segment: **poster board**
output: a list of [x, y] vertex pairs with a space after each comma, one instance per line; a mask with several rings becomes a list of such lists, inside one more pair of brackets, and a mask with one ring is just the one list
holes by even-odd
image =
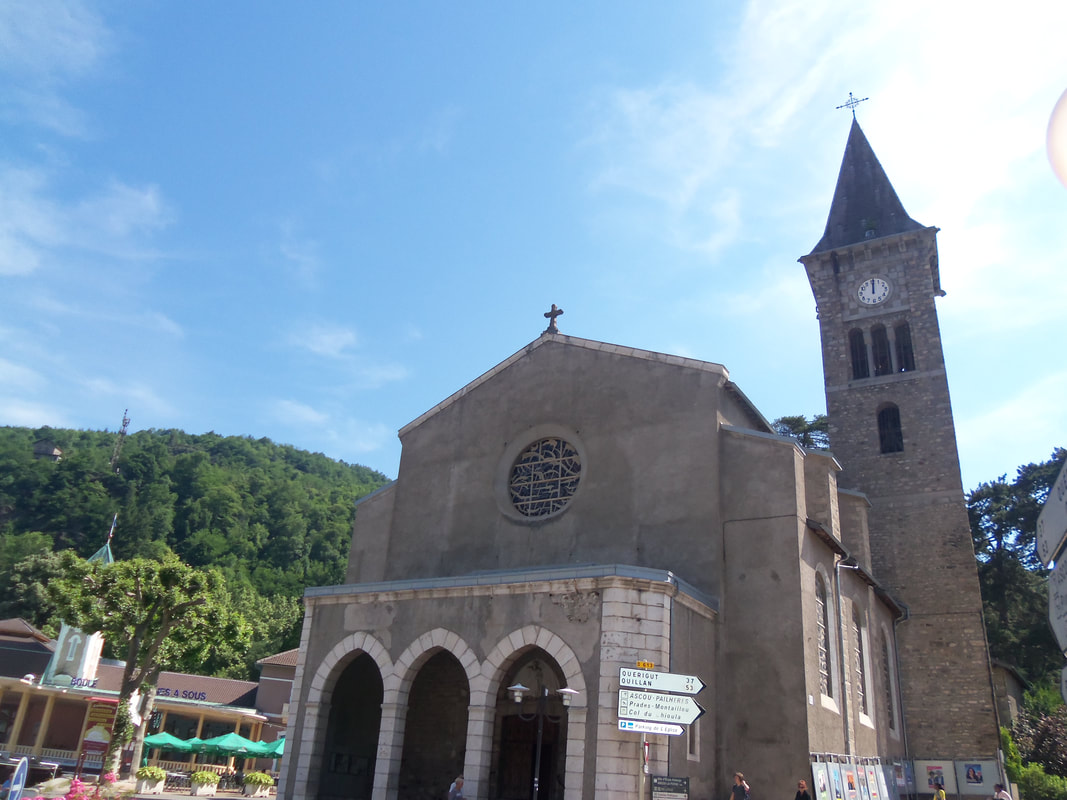
[[856, 782], [859, 793], [860, 800], [871, 800], [870, 791], [867, 780], [866, 770], [866, 766], [862, 764], [856, 764]]
[[934, 761], [925, 761], [915, 760], [914, 765], [917, 786], [916, 790], [918, 794], [931, 794], [935, 793], [934, 784], [937, 780], [942, 783], [947, 795], [958, 794], [954, 762], [942, 760]]
[[867, 764], [862, 768], [866, 774], [866, 782], [870, 800], [884, 800], [885, 796], [883, 789], [879, 782], [879, 777], [880, 770], [879, 765], [873, 764]]
[[900, 769], [900, 778], [903, 783], [903, 773], [902, 768], [897, 765], [888, 763], [879, 765], [878, 772], [878, 779], [884, 800], [900, 800], [901, 792], [897, 785], [897, 770]]
[[812, 795], [815, 800], [834, 800], [832, 795], [831, 784], [831, 780], [829, 775], [828, 764], [821, 762], [814, 762], [812, 765]]
[[997, 762], [992, 760], [965, 760], [955, 762], [957, 783], [960, 795], [978, 795], [990, 797], [994, 794], [993, 785], [1000, 782], [999, 772]]
[[841, 763], [841, 769], [845, 795], [845, 800], [860, 800], [858, 785], [858, 774], [856, 765], [851, 760], [846, 760]]
[[834, 800], [844, 800], [841, 765], [834, 763], [829, 763], [827, 766], [830, 779], [830, 787], [832, 794]]

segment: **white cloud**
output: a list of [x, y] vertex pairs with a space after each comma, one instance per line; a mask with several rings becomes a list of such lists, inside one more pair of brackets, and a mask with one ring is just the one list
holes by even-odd
[[295, 232], [295, 224], [290, 221], [282, 223], [280, 231], [281, 240], [278, 246], [281, 254], [285, 259], [293, 275], [300, 281], [313, 287], [316, 283], [320, 268], [320, 259], [318, 253], [318, 243], [312, 239], [304, 238], [298, 238]]
[[147, 418], [171, 416], [175, 413], [175, 408], [152, 387], [140, 381], [135, 380], [123, 383], [108, 378], [94, 377], [80, 380], [85, 393], [96, 398], [113, 397], [129, 407], [136, 407], [139, 414]]
[[[961, 460], [978, 480], [992, 480], [1004, 473], [1013, 478], [1015, 468], [1019, 465], [1048, 458], [1055, 446], [1063, 446], [1067, 439], [1067, 406], [1062, 402], [1067, 393], [1067, 371], [1061, 371], [1031, 382], [1025, 382], [1025, 376], [1015, 373], [1014, 377], [1023, 381], [1014, 392], [1005, 396], [992, 408], [986, 406], [979, 415], [965, 417], [957, 413], [956, 424]], [[965, 486], [972, 486], [965, 474]]]
[[336, 359], [344, 357], [358, 346], [359, 340], [358, 335], [353, 329], [338, 325], [318, 324], [312, 324], [293, 332], [290, 336], [290, 343], [294, 346], [324, 357]]
[[322, 425], [328, 422], [329, 418], [328, 414], [319, 411], [305, 404], [286, 399], [274, 401], [272, 412], [275, 417], [279, 420], [298, 425]]
[[85, 123], [81, 113], [61, 96], [60, 91], [66, 84], [83, 78], [97, 69], [111, 47], [111, 35], [100, 19], [86, 4], [72, 0], [8, 0], [0, 5], [0, 74], [6, 79], [0, 83], [0, 113], [14, 120], [45, 127], [69, 136], [84, 134]]
[[59, 408], [46, 404], [41, 404], [20, 398], [8, 398], [0, 397], [0, 420], [6, 425], [35, 428], [47, 425], [53, 427], [74, 427], [73, 423]]
[[49, 175], [45, 170], [17, 168], [0, 164], [0, 275], [26, 275], [56, 260], [68, 252], [101, 254], [115, 258], [143, 258], [152, 254], [145, 251], [145, 236], [168, 224], [171, 215], [156, 186], [135, 187], [115, 180], [110, 181], [98, 191], [66, 204], [55, 198]]
[[455, 106], [449, 106], [436, 112], [430, 120], [418, 144], [419, 150], [443, 153], [449, 148], [461, 115], [460, 109]]
[[19, 364], [0, 358], [0, 384], [7, 392], [26, 393], [38, 391], [44, 386], [45, 382], [42, 376], [34, 370]]

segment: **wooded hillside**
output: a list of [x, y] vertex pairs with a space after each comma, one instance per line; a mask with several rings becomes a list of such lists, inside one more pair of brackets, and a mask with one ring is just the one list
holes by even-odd
[[[335, 584], [343, 581], [356, 499], [389, 482], [382, 473], [262, 439], [187, 434], [177, 430], [148, 430], [127, 435], [112, 468], [118, 433], [0, 427], [0, 618], [20, 616], [52, 634], [59, 624], [41, 589], [59, 563], [54, 552], [70, 549], [87, 558], [104, 544], [115, 512], [119, 518], [111, 548], [116, 558], [159, 557], [171, 550], [189, 565], [221, 569], [231, 600], [253, 627], [252, 652], [218, 657], [218, 663], [186, 666], [236, 677], [248, 675], [256, 658], [297, 645], [301, 615], [300, 597], [306, 586]], [[63, 450], [60, 461], [34, 457], [35, 443], [48, 442]]]

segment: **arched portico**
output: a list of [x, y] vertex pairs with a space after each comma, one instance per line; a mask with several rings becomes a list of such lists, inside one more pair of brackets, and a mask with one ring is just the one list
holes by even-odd
[[[463, 772], [469, 737], [470, 684], [480, 673], [480, 665], [473, 651], [455, 632], [438, 628], [420, 635], [401, 655], [386, 682], [386, 702], [383, 706], [383, 725], [379, 753], [389, 755], [380, 759], [378, 779], [383, 789], [382, 797], [396, 797], [402, 800], [443, 796], [452, 778]], [[389, 714], [388, 727], [384, 717]]]
[[[328, 740], [335, 741], [341, 732], [330, 723], [339, 681], [345, 697], [356, 702], [363, 711], [359, 716], [358, 729], [365, 735], [357, 736], [358, 748], [349, 746], [342, 749], [365, 751], [373, 722], [373, 751], [377, 751], [381, 728], [385, 677], [392, 674], [393, 666], [383, 645], [369, 633], [361, 632], [346, 637], [335, 645], [317, 668], [309, 684], [300, 754], [295, 767], [298, 786], [303, 783], [305, 792], [293, 797], [307, 799], [320, 797], [320, 790], [334, 791], [328, 786], [324, 786], [323, 774], [328, 771], [340, 773], [342, 767], [361, 780], [345, 781], [369, 786], [361, 771], [365, 768], [370, 776], [377, 776], [377, 758], [372, 758], [366, 763], [350, 760], [370, 758], [353, 752], [343, 753], [327, 753]], [[372, 720], [369, 707], [375, 701], [370, 692], [361, 690], [355, 685], [377, 677], [377, 713]], [[376, 790], [367, 796], [379, 797]], [[346, 764], [342, 761], [346, 754], [350, 759]], [[334, 761], [335, 754], [342, 759]]]
[[[482, 711], [476, 722], [472, 715], [472, 730], [468, 745], [468, 775], [477, 775], [479, 795], [492, 800], [531, 796], [533, 775], [538, 772], [539, 800], [574, 800], [581, 797], [587, 697], [585, 684], [576, 655], [561, 638], [547, 629], [531, 625], [514, 632], [502, 640], [487, 658], [475, 690], [472, 686], [471, 707]], [[530, 688], [529, 699], [521, 706], [512, 699], [506, 689], [514, 683], [522, 683]], [[565, 709], [557, 690], [564, 687], [575, 690], [571, 706]], [[537, 743], [541, 744], [539, 771], [534, 768], [538, 761]]]

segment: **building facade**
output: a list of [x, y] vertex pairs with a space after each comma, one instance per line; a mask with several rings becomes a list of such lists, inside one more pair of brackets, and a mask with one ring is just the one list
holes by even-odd
[[[990, 777], [984, 786], [946, 780], [959, 794], [989, 794], [996, 768], [995, 723], [981, 621], [970, 595], [938, 603], [912, 581], [905, 562], [952, 554], [944, 569], [966, 567], [956, 517], [963, 510], [956, 454], [932, 461], [911, 452], [912, 438], [935, 433], [917, 427], [923, 401], [939, 404], [930, 423], [941, 443], [953, 436], [944, 378], [932, 302], [923, 307], [913, 260], [929, 255], [932, 233], [907, 219], [904, 231], [877, 229], [886, 181], [860, 225], [862, 241], [846, 245], [830, 232], [854, 224], [856, 192], [845, 210], [840, 178], [825, 242], [804, 260], [820, 305], [833, 452], [806, 450], [775, 432], [721, 365], [566, 336], [553, 324], [534, 341], [403, 428], [398, 479], [358, 504], [345, 585], [308, 590], [279, 795], [294, 800], [439, 798], [460, 772], [470, 798], [642, 798], [654, 776], [685, 779], [693, 799], [723, 795], [737, 769], [750, 774], [756, 795], [791, 792], [799, 776], [811, 779], [817, 800], [888, 800], [925, 789], [923, 778], [964, 767]], [[672, 700], [648, 713], [620, 682], [621, 671], [639, 668], [691, 676], [707, 684], [694, 698], [705, 713], [691, 722]], [[910, 350], [899, 333], [889, 372], [856, 379], [842, 375], [857, 326], [871, 342], [875, 324], [897, 334], [901, 320], [911, 324]], [[906, 446], [895, 479], [872, 477], [885, 467], [868, 453], [871, 420], [896, 403]], [[942, 689], [956, 686], [959, 718], [920, 733], [929, 718], [913, 707], [935, 697], [911, 687], [932, 668]], [[856, 285], [841, 265], [866, 249], [884, 259]], [[852, 175], [858, 125], [850, 136], [841, 176]], [[939, 626], [962, 612], [971, 616], [964, 628]], [[936, 268], [925, 262], [927, 288], [938, 290]], [[937, 627], [942, 641], [909, 632]], [[936, 660], [920, 650], [947, 642]], [[885, 357], [881, 338], [868, 363]], [[915, 527], [893, 536], [893, 524]]]

